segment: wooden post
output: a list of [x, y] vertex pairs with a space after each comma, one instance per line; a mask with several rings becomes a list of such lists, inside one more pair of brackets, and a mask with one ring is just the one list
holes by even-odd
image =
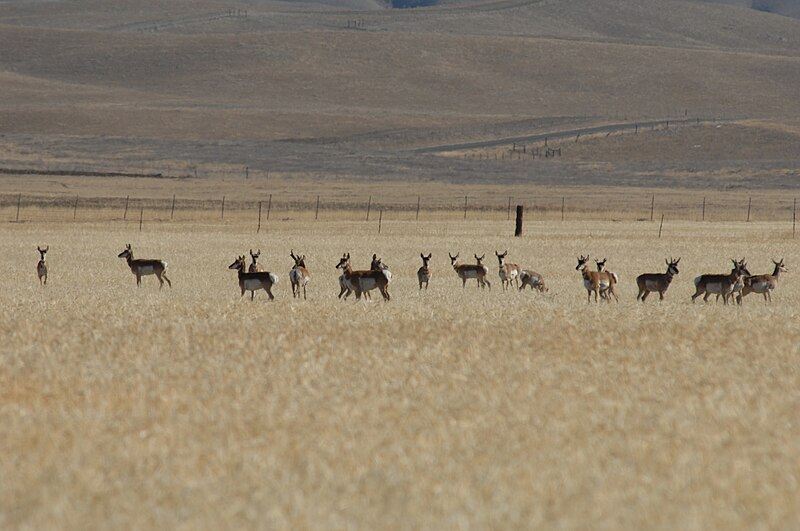
[[706, 197], [703, 197], [702, 210], [702, 214], [701, 221], [703, 221], [705, 220], [706, 202]]
[[368, 200], [368, 204], [366, 212], [366, 221], [369, 221], [369, 218], [371, 206], [371, 195], [370, 195]]
[[130, 195], [126, 196], [125, 208], [124, 213], [123, 220], [125, 220], [127, 219], [127, 215], [129, 203], [129, 196]]
[[270, 194], [268, 202], [268, 206], [266, 220], [268, 221], [270, 217], [271, 208], [272, 198], [272, 194]]
[[562, 223], [565, 219], [565, 197], [562, 196], [561, 218]]
[[522, 235], [523, 227], [523, 205], [516, 205], [516, 219], [514, 237], [518, 237]]
[[258, 208], [258, 218], [257, 235], [260, 231], [261, 226], [262, 210], [262, 201], [259, 201]]
[[420, 209], [421, 196], [418, 196], [418, 199], [416, 211], [416, 215], [415, 220], [417, 220], [418, 222]]
[[467, 216], [468, 200], [468, 196], [465, 196], [464, 209], [464, 218], [466, 221]]
[[140, 211], [139, 229], [140, 233], [142, 231], [143, 217], [143, 208], [141, 208]]
[[381, 232], [382, 224], [382, 209], [380, 209], [379, 212], [379, 219], [378, 234], [382, 233]]
[[511, 202], [512, 199], [509, 195], [508, 199], [507, 216], [507, 220], [510, 220]]
[[659, 229], [659, 233], [658, 237], [661, 238], [662, 231], [664, 219], [664, 214], [662, 214], [661, 221]]
[[655, 197], [653, 193], [651, 200], [650, 219], [651, 223], [654, 219], [654, 199]]
[[245, 171], [245, 175], [246, 179], [249, 179], [249, 167], [246, 166]]
[[173, 197], [171, 209], [171, 215], [170, 219], [173, 220], [174, 218], [174, 214], [176, 202], [176, 196], [174, 193]]
[[792, 226], [792, 236], [793, 240], [795, 238], [796, 226], [796, 212], [797, 200], [795, 197], [793, 204]]
[[320, 203], [320, 197], [318, 194], [317, 198], [315, 216], [315, 221], [318, 220], [318, 216]]
[[75, 221], [77, 214], [77, 209], [79, 196], [77, 194], [74, 205], [73, 218]]
[[21, 203], [21, 198], [22, 194], [20, 193], [18, 196], [17, 206], [16, 213], [16, 218], [15, 220], [18, 224], [19, 220]]
[[224, 219], [225, 203], [225, 196], [223, 196], [221, 206], [221, 219], [225, 220]]
[[748, 222], [750, 222], [751, 207], [752, 200], [751, 196], [748, 201], [747, 219], [745, 220]]

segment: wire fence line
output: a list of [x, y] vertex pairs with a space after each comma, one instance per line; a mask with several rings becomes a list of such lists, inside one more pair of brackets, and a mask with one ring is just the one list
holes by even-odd
[[152, 222], [234, 222], [251, 223], [254, 228], [273, 221], [377, 221], [380, 215], [386, 221], [440, 221], [448, 220], [489, 221], [512, 220], [517, 205], [523, 205], [526, 221], [588, 220], [603, 221], [639, 220], [657, 222], [663, 215], [669, 220], [702, 221], [763, 221], [795, 224], [796, 220], [797, 200], [787, 195], [745, 195], [741, 193], [685, 194], [675, 196], [667, 194], [616, 194], [600, 195], [583, 192], [545, 195], [512, 195], [503, 197], [496, 194], [455, 196], [451, 194], [410, 195], [406, 196], [351, 195], [270, 194], [245, 200], [239, 198], [197, 199], [180, 197], [152, 198], [130, 196], [104, 197], [22, 194], [0, 194], [0, 221], [17, 222], [147, 221]]

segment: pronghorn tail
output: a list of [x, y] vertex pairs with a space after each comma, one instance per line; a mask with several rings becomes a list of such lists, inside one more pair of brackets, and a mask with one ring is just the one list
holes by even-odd
[[387, 283], [390, 283], [392, 280], [393, 276], [390, 270], [388, 269], [383, 269], [382, 272], [385, 277], [386, 277], [387, 281]]
[[163, 268], [166, 270], [168, 266], [168, 262], [162, 260], [161, 263]]
[[613, 273], [611, 273], [615, 283], [618, 284], [619, 282], [619, 278], [617, 274], [612, 272]]
[[279, 280], [279, 278], [276, 274], [272, 273], [270, 273], [269, 276], [273, 284], [277, 284]]

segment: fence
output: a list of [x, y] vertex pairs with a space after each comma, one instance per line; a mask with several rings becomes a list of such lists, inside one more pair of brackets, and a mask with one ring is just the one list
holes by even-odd
[[662, 194], [628, 194], [612, 191], [603, 194], [579, 193], [513, 195], [479, 194], [456, 196], [449, 194], [366, 196], [338, 195], [270, 194], [245, 200], [221, 196], [217, 199], [193, 199], [174, 196], [165, 198], [125, 197], [91, 197], [58, 195], [0, 194], [0, 222], [166, 222], [226, 222], [248, 224], [258, 231], [269, 222], [294, 221], [377, 221], [380, 216], [383, 220], [412, 221], [465, 220], [470, 221], [489, 221], [512, 220], [515, 205], [525, 206], [526, 221], [559, 221], [578, 220], [615, 221], [632, 220], [658, 222], [663, 215], [667, 220], [748, 222], [763, 221], [795, 225], [797, 200], [783, 195], [765, 193], [750, 195], [738, 193], [666, 192]]

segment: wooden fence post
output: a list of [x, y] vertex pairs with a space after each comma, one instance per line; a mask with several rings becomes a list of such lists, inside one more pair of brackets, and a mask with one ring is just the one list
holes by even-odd
[[379, 212], [379, 219], [378, 234], [382, 233], [381, 232], [382, 224], [382, 209], [380, 209]]
[[655, 196], [653, 193], [651, 200], [650, 219], [651, 223], [654, 219], [654, 200]]
[[268, 204], [266, 220], [269, 221], [271, 209], [272, 199], [272, 195], [271, 193], [269, 197]]
[[662, 214], [661, 221], [659, 229], [659, 233], [658, 237], [661, 238], [663, 225], [664, 219], [664, 214]]
[[466, 221], [467, 216], [468, 200], [468, 196], [465, 195], [464, 208], [464, 218]]
[[15, 220], [18, 224], [20, 215], [21, 199], [22, 195], [21, 192], [18, 196], [17, 206], [16, 213], [16, 218]]
[[261, 224], [262, 212], [262, 201], [259, 201], [258, 206], [258, 219], [257, 234], [260, 233]]
[[221, 219], [224, 220], [225, 202], [225, 196], [223, 195], [221, 206]]
[[795, 238], [796, 226], [796, 212], [797, 200], [795, 197], [793, 204], [792, 226], [792, 236], [793, 240]]
[[318, 194], [317, 198], [315, 214], [315, 221], [318, 220], [318, 216], [320, 203], [320, 197]]
[[140, 211], [139, 229], [140, 233], [142, 231], [143, 217], [143, 208], [141, 208]]
[[420, 209], [421, 196], [418, 196], [418, 198], [416, 210], [416, 215], [415, 220], [417, 220], [418, 222]]
[[702, 214], [701, 221], [703, 221], [705, 220], [706, 202], [706, 197], [703, 197], [702, 210]]
[[752, 198], [750, 197], [748, 201], [747, 217], [746, 221], [749, 222], [750, 222], [751, 207], [752, 202]]
[[368, 223], [369, 219], [371, 206], [371, 198], [372, 196], [370, 195], [368, 200], [368, 204], [366, 212], [366, 220]]
[[125, 220], [127, 219], [127, 215], [129, 203], [129, 194], [126, 198], [124, 213], [123, 220]]
[[522, 235], [523, 227], [523, 205], [516, 205], [516, 219], [514, 237], [518, 237]]
[[174, 218], [174, 214], [176, 202], [176, 196], [174, 193], [173, 197], [171, 209], [171, 215], [170, 220], [173, 220]]
[[75, 221], [77, 214], [77, 209], [79, 197], [80, 196], [76, 195], [75, 204], [74, 202], [73, 218]]
[[509, 195], [508, 199], [507, 214], [507, 220], [510, 220], [511, 205], [511, 201], [512, 199]]
[[561, 218], [562, 223], [565, 219], [565, 197], [562, 196], [561, 216]]

